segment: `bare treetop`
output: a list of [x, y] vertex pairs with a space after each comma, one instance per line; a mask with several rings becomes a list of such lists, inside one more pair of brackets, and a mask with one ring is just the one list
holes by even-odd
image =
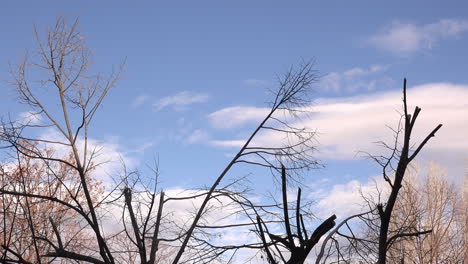
[[[40, 125], [35, 124], [12, 122], [4, 124], [4, 129], [11, 131], [3, 135], [9, 135], [8, 141], [13, 142], [21, 139], [20, 132], [28, 127], [51, 127], [57, 130], [64, 140], [38, 138], [32, 139], [41, 142], [71, 146], [76, 154], [77, 162], [84, 166], [89, 162], [88, 137], [88, 129], [97, 110], [108, 92], [119, 78], [122, 68], [122, 64], [117, 72], [113, 71], [109, 77], [104, 78], [99, 74], [91, 74], [87, 71], [91, 67], [90, 58], [91, 54], [79, 30], [77, 20], [68, 25], [63, 17], [59, 17], [53, 26], [45, 30], [45, 39], [41, 38], [38, 29], [34, 27], [37, 49], [33, 57], [26, 56], [19, 65], [11, 68], [13, 83], [21, 102], [30, 108], [31, 115], [41, 115], [46, 117]], [[81, 149], [74, 146], [80, 136], [85, 142]], [[58, 98], [61, 111], [57, 113], [55, 109], [54, 98]]]

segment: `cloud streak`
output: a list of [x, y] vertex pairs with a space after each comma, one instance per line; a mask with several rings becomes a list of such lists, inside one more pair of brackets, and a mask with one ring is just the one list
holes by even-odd
[[135, 108], [140, 106], [144, 104], [151, 99], [151, 97], [147, 95], [140, 95], [133, 99], [131, 103], [131, 106]]
[[442, 19], [436, 23], [423, 25], [418, 25], [410, 23], [404, 23], [396, 21], [368, 39], [367, 42], [377, 48], [385, 50], [399, 56], [407, 56], [419, 51], [432, 49], [435, 46], [442, 40], [458, 37], [468, 31], [468, 20], [456, 19]]
[[207, 94], [188, 92], [190, 91], [183, 91], [174, 95], [161, 98], [153, 105], [155, 110], [158, 111], [168, 107], [172, 107], [173, 109], [178, 110], [185, 108], [191, 104], [200, 103], [206, 102], [209, 98]]
[[369, 77], [375, 77], [374, 75], [385, 71], [389, 67], [381, 65], [373, 65], [367, 68], [356, 67], [342, 72], [332, 72], [325, 76], [319, 83], [319, 87], [322, 91], [335, 94], [351, 93], [360, 91], [364, 91], [368, 92], [377, 90], [379, 87], [382, 88], [388, 87], [392, 80], [389, 78], [381, 78], [377, 79], [369, 80]]
[[244, 125], [250, 123], [258, 122], [262, 120], [267, 114], [269, 110], [268, 108], [261, 108], [246, 106], [235, 106], [221, 109], [208, 115], [209, 123], [214, 127], [220, 129], [228, 129]]

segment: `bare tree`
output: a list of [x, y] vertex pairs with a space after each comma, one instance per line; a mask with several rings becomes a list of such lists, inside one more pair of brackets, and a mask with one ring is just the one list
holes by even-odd
[[[292, 117], [296, 117], [303, 112], [304, 107], [309, 103], [308, 96], [310, 92], [311, 86], [317, 79], [317, 75], [311, 62], [307, 62], [297, 68], [291, 68], [283, 77], [278, 79], [278, 88], [274, 92], [274, 100], [271, 104], [270, 111], [252, 133], [238, 152], [216, 179], [209, 190], [202, 203], [191, 225], [173, 262], [175, 264], [179, 262], [204, 211], [212, 197], [212, 194], [221, 182], [233, 165], [240, 163], [246, 163], [269, 168], [275, 171], [280, 171], [282, 163], [286, 164], [288, 170], [293, 171], [315, 168], [318, 162], [311, 156], [311, 152], [314, 148], [314, 139], [315, 131], [308, 130], [307, 128], [299, 128], [291, 126], [288, 119]], [[271, 131], [282, 134], [287, 140], [287, 145], [273, 147], [265, 146], [252, 145], [254, 138], [262, 131]], [[249, 159], [256, 156], [257, 160]]]
[[[465, 233], [462, 232], [466, 215], [460, 190], [446, 179], [444, 170], [431, 162], [426, 176], [417, 178], [418, 169], [409, 171], [406, 176], [395, 207], [389, 229], [391, 237], [402, 233], [415, 233], [419, 230], [432, 230], [424, 235], [403, 236], [393, 242], [387, 251], [387, 261], [391, 263], [462, 263], [467, 249]], [[316, 263], [326, 263], [327, 257], [333, 256], [339, 262], [359, 261], [363, 263], [374, 263], [378, 252], [379, 219], [377, 214], [368, 212], [348, 217], [332, 231], [324, 242]], [[357, 218], [361, 228], [352, 230], [353, 233], [344, 233], [348, 230], [339, 230], [342, 224]], [[334, 252], [324, 250], [334, 246], [339, 246]], [[329, 237], [334, 235], [332, 243], [328, 243]]]
[[[56, 196], [39, 193], [35, 190], [28, 191], [11, 190], [2, 185], [0, 193], [24, 198], [45, 200], [59, 204], [70, 209], [80, 216], [92, 230], [101, 260], [93, 256], [85, 255], [68, 250], [68, 244], [62, 238], [56, 223], [52, 220], [50, 224], [56, 240], [47, 240], [53, 250], [40, 253], [51, 258], [65, 258], [98, 263], [114, 263], [114, 259], [103, 235], [97, 210], [99, 202], [93, 199], [90, 189], [90, 174], [98, 164], [93, 161], [99, 149], [90, 147], [89, 140], [89, 128], [98, 109], [107, 93], [114, 85], [120, 74], [120, 70], [111, 74], [109, 78], [104, 78], [100, 75], [91, 75], [88, 70], [90, 65], [89, 60], [90, 52], [86, 47], [82, 36], [78, 30], [76, 20], [72, 25], [68, 26], [63, 18], [59, 18], [53, 27], [47, 29], [45, 40], [41, 39], [36, 28], [35, 33], [38, 48], [31, 61], [27, 56], [16, 68], [12, 66], [13, 82], [21, 102], [30, 108], [32, 115], [45, 117], [43, 124], [36, 124], [29, 122], [3, 121], [0, 138], [6, 148], [12, 149], [16, 153], [34, 160], [46, 163], [56, 163], [66, 167], [78, 175], [79, 185], [76, 192], [69, 188], [67, 181], [61, 182], [64, 189], [71, 201], [67, 201]], [[27, 137], [23, 131], [39, 127], [52, 129], [60, 134], [57, 138]], [[71, 159], [58, 155], [47, 155], [40, 146], [59, 148], [71, 153]], [[53, 96], [57, 97], [60, 111], [56, 111], [53, 107], [56, 101], [48, 104], [47, 96]], [[38, 240], [35, 230], [31, 230], [33, 240]], [[40, 76], [40, 80], [30, 81], [31, 76], [36, 77]], [[25, 142], [33, 142], [39, 147], [33, 147]], [[81, 194], [85, 199], [77, 199]]]
[[[287, 177], [318, 166], [318, 162], [313, 156], [315, 130], [294, 126], [294, 121], [306, 115], [311, 86], [318, 78], [311, 62], [306, 62], [297, 67], [292, 67], [278, 79], [277, 89], [272, 90], [273, 98], [268, 112], [237, 153], [218, 176], [209, 188], [186, 195], [170, 196], [159, 187], [157, 168], [151, 184], [146, 184], [137, 173], [125, 171], [121, 181], [103, 195], [93, 195], [93, 171], [101, 164], [95, 159], [100, 149], [90, 143], [89, 130], [95, 115], [108, 92], [119, 78], [121, 69], [111, 73], [107, 79], [90, 73], [89, 52], [75, 22], [69, 26], [60, 17], [54, 26], [48, 29], [43, 41], [35, 29], [38, 48], [31, 61], [27, 56], [19, 66], [12, 67], [13, 83], [22, 102], [31, 109], [30, 115], [45, 117], [43, 122], [2, 120], [0, 139], [18, 165], [20, 180], [11, 186], [12, 172], [4, 166], [1, 190], [3, 220], [2, 261], [8, 263], [52, 262], [56, 259], [93, 263], [135, 262], [152, 264], [164, 261], [174, 263], [208, 263], [219, 259], [227, 252], [244, 248], [265, 250], [269, 263], [303, 263], [320, 238], [334, 227], [336, 216], [326, 219], [309, 237], [303, 216], [306, 212], [301, 204], [301, 188], [294, 207], [295, 217], [289, 217], [290, 207], [286, 194]], [[390, 191], [385, 201], [368, 200], [369, 212], [348, 217], [329, 233], [320, 251], [318, 262], [324, 256], [327, 248], [335, 247], [339, 262], [347, 262], [339, 243], [347, 240], [348, 256], [353, 254], [362, 259], [373, 253], [376, 261], [383, 264], [406, 247], [405, 241], [413, 237], [424, 239], [422, 235], [441, 230], [436, 224], [422, 226], [420, 209], [411, 206], [421, 201], [409, 188], [401, 192], [409, 164], [442, 126], [438, 125], [422, 142], [413, 149], [410, 140], [420, 110], [417, 106], [412, 115], [408, 114], [405, 79], [403, 90], [403, 123], [395, 131], [395, 141], [393, 145], [382, 144], [391, 151], [390, 156], [375, 156], [371, 157], [382, 167], [383, 177]], [[233, 190], [231, 184], [220, 185], [235, 164], [248, 164], [270, 169], [274, 173], [281, 173], [282, 201], [269, 205], [254, 205], [245, 194], [245, 190]], [[253, 228], [261, 241], [235, 245], [218, 245], [214, 242], [212, 230], [243, 226]], [[251, 222], [228, 225], [214, 225], [209, 222], [209, 212], [231, 204], [239, 207], [231, 213], [248, 215]], [[79, 217], [79, 233], [87, 233], [89, 248], [77, 249], [73, 242], [76, 236], [67, 236], [62, 232], [64, 223], [59, 214], [66, 211]], [[27, 186], [25, 180], [33, 176], [35, 163], [40, 165], [55, 182], [58, 188], [46, 193]], [[26, 250], [11, 243], [13, 235], [6, 225], [20, 221], [16, 213], [20, 208], [25, 225], [24, 234], [28, 233]], [[175, 220], [169, 207], [173, 201], [199, 201], [182, 223]], [[122, 229], [111, 234], [103, 230], [104, 217], [113, 208], [119, 208]], [[36, 225], [34, 207], [41, 203], [54, 205], [53, 214], [39, 229]], [[272, 133], [283, 139], [283, 145], [259, 145], [256, 140], [261, 133]], [[370, 231], [363, 236], [354, 232], [347, 221], [361, 219]], [[30, 130], [36, 128], [47, 128], [59, 134], [51, 138], [36, 136]], [[275, 235], [267, 229], [270, 224], [284, 224], [286, 237]], [[268, 215], [279, 215], [270, 208], [278, 209], [282, 216], [278, 219], [268, 219]], [[74, 182], [64, 176], [76, 175]], [[341, 227], [347, 227], [348, 233], [340, 232]], [[56, 101], [48, 99], [45, 95], [53, 95]], [[61, 155], [48, 150], [60, 149]], [[30, 79], [38, 76], [42, 77], [37, 82]], [[52, 107], [58, 101], [59, 111]], [[422, 241], [419, 248], [427, 248]], [[428, 198], [427, 203], [437, 204]]]
[[[120, 249], [127, 253], [133, 252], [133, 258], [139, 259], [139, 263], [166, 263], [177, 251], [187, 232], [187, 223], [191, 223], [198, 209], [201, 202], [206, 195], [208, 191], [203, 189], [195, 189], [175, 194], [171, 194], [158, 189], [158, 183], [159, 173], [156, 166], [154, 171], [155, 176], [149, 185], [138, 173], [132, 173], [124, 178], [125, 184], [121, 191], [122, 195], [111, 200], [110, 205], [120, 207], [121, 216], [119, 218], [123, 225], [119, 238], [125, 241], [129, 241], [128, 246]], [[211, 223], [214, 215], [221, 214], [214, 222], [218, 223], [224, 218], [239, 214], [238, 202], [249, 200], [244, 196], [245, 190], [235, 190], [234, 186], [241, 180], [238, 180], [214, 190], [212, 197], [214, 201], [204, 212], [199, 223], [192, 234], [193, 243], [189, 244], [184, 255], [184, 262], [193, 263], [210, 263], [221, 260], [224, 254], [230, 251], [248, 247], [255, 248], [254, 244], [230, 245], [226, 243], [219, 245], [215, 241], [221, 234], [217, 230], [223, 231], [228, 228], [244, 226], [244, 224], [234, 223], [228, 225], [216, 224]], [[182, 211], [177, 205], [193, 203], [193, 210], [187, 208]]]
[[[376, 204], [380, 219], [379, 243], [378, 250], [378, 263], [382, 264], [386, 263], [387, 251], [396, 240], [403, 237], [418, 236], [432, 231], [430, 230], [425, 230], [421, 231], [417, 230], [410, 231], [402, 230], [389, 237], [389, 227], [392, 217], [393, 210], [397, 200], [399, 192], [402, 186], [403, 181], [407, 168], [410, 163], [419, 153], [432, 136], [433, 138], [436, 132], [443, 126], [440, 124], [434, 128], [416, 148], [411, 154], [411, 143], [410, 141], [414, 126], [421, 109], [422, 108], [416, 107], [412, 115], [408, 113], [407, 107], [406, 86], [406, 78], [403, 85], [403, 100], [404, 114], [403, 118], [404, 122], [403, 135], [403, 144], [400, 151], [397, 146], [393, 146], [393, 153], [389, 158], [375, 159], [383, 167], [383, 176], [385, 180], [391, 188], [390, 194], [385, 204]], [[393, 181], [389, 178], [387, 169], [395, 172]], [[394, 158], [398, 158], [397, 166], [394, 171], [392, 167], [392, 163]], [[397, 136], [395, 142], [398, 142], [398, 133], [401, 131], [397, 131]]]
[[446, 177], [444, 170], [434, 163], [429, 164], [428, 172], [420, 185], [414, 177], [408, 178], [404, 181], [405, 184], [402, 190], [402, 199], [395, 208], [396, 213], [394, 225], [401, 226], [406, 223], [411, 221], [414, 229], [429, 228], [433, 231], [422, 237], [409, 237], [396, 242], [394, 246], [389, 250], [389, 255], [394, 259], [402, 259], [414, 261], [421, 263], [462, 263], [464, 258], [463, 254], [468, 250], [463, 233], [463, 222], [466, 216], [462, 206], [463, 201], [460, 190], [453, 184], [449, 183]]
[[[307, 62], [296, 68], [292, 68], [279, 79], [278, 88], [273, 91], [274, 98], [269, 112], [208, 190], [181, 197], [170, 197], [157, 186], [157, 176], [151, 185], [142, 184], [139, 178], [131, 180], [133, 173], [125, 173], [121, 181], [98, 197], [92, 195], [91, 186], [94, 169], [102, 165], [96, 158], [100, 149], [90, 143], [89, 130], [96, 113], [106, 95], [120, 77], [121, 68], [106, 78], [90, 73], [90, 54], [78, 29], [77, 20], [69, 26], [63, 18], [59, 18], [53, 27], [46, 30], [46, 39], [41, 39], [39, 32], [35, 29], [38, 48], [31, 60], [28, 55], [17, 67], [12, 66], [13, 82], [21, 102], [31, 109], [31, 117], [44, 117], [42, 122], [3, 120], [0, 135], [2, 146], [16, 156], [23, 157], [42, 164], [52, 171], [51, 176], [59, 182], [63, 196], [58, 196], [51, 193], [42, 193], [35, 189], [12, 189], [5, 185], [0, 186], [0, 195], [27, 201], [43, 201], [63, 207], [77, 215], [84, 231], [91, 235], [86, 253], [77, 250], [71, 246], [73, 238], [66, 238], [61, 231], [61, 223], [53, 217], [49, 218], [48, 235], [43, 237], [31, 224], [28, 231], [33, 244], [44, 243], [48, 246], [44, 249], [34, 248], [38, 261], [58, 259], [94, 263], [117, 263], [125, 259], [142, 263], [156, 263], [163, 254], [162, 247], [176, 253], [172, 263], [187, 262], [209, 262], [219, 257], [226, 251], [244, 247], [261, 248], [263, 244], [216, 246], [210, 243], [209, 234], [206, 230], [215, 227], [206, 224], [203, 216], [216, 207], [213, 203], [222, 199], [238, 204], [243, 193], [229, 190], [230, 185], [219, 187], [221, 182], [232, 166], [239, 163], [257, 165], [279, 172], [283, 163], [291, 172], [316, 168], [317, 162], [311, 155], [314, 145], [313, 139], [315, 134], [313, 130], [291, 126], [292, 119], [304, 115], [304, 108], [309, 102], [308, 95], [311, 85], [318, 78], [311, 62]], [[166, 206], [173, 200], [203, 199], [191, 219], [179, 226], [167, 212]], [[110, 234], [103, 230], [104, 216], [115, 207], [120, 208], [123, 230]], [[256, 145], [254, 138], [261, 132], [269, 132], [284, 136], [286, 144], [271, 146]], [[77, 176], [76, 186], [71, 187], [69, 181], [61, 180], [59, 168], [64, 169]], [[37, 128], [47, 128], [54, 133], [53, 137], [36, 136], [30, 132]], [[9, 252], [9, 262], [28, 263], [19, 252]], [[48, 153], [45, 149], [57, 149], [59, 153]], [[59, 103], [58, 111], [53, 107]], [[4, 253], [12, 248], [7, 246]], [[27, 216], [32, 219], [32, 212]]]
[[[378, 197], [365, 197], [369, 208], [367, 213], [351, 216], [338, 225], [339, 227], [343, 225], [347, 228], [346, 232], [336, 229], [331, 232], [336, 250], [334, 253], [337, 258], [337, 262], [346, 262], [356, 259], [368, 263], [376, 262], [382, 264], [386, 263], [390, 252], [399, 241], [409, 238], [422, 236], [433, 231], [430, 226], [421, 226], [415, 225], [419, 212], [417, 207], [407, 208], [411, 213], [402, 215], [396, 208], [405, 204], [401, 202], [406, 200], [408, 204], [418, 204], [411, 192], [401, 193], [409, 165], [420, 152], [426, 144], [443, 125], [439, 124], [424, 138], [422, 142], [413, 149], [413, 145], [410, 141], [415, 124], [422, 108], [416, 107], [412, 115], [407, 112], [406, 78], [403, 85], [403, 104], [404, 112], [397, 128], [393, 130], [395, 134], [395, 138], [392, 144], [380, 142], [383, 147], [390, 151], [390, 156], [369, 156], [382, 167], [382, 176], [388, 188], [388, 194], [377, 189]], [[361, 220], [366, 232], [358, 234], [347, 222], [353, 219]], [[324, 247], [318, 257], [323, 258]], [[399, 225], [395, 222], [399, 218]]]
[[[219, 202], [221, 196], [235, 204], [252, 205], [248, 198], [243, 195], [244, 191], [234, 192], [229, 190], [230, 185], [219, 187], [221, 182], [232, 166], [238, 163], [244, 163], [268, 168], [274, 171], [281, 171], [283, 162], [287, 165], [289, 170], [294, 171], [306, 170], [317, 167], [317, 161], [311, 157], [311, 153], [314, 149], [313, 144], [313, 138], [316, 133], [305, 128], [297, 128], [289, 125], [290, 119], [306, 113], [303, 108], [309, 102], [306, 98], [311, 84], [317, 79], [312, 67], [312, 62], [302, 64], [298, 69], [292, 68], [279, 81], [279, 87], [275, 94], [275, 98], [270, 111], [261, 123], [254, 131], [241, 149], [217, 178], [214, 184], [206, 191], [194, 195], [202, 198], [201, 204], [197, 207], [190, 224], [177, 228], [179, 234], [166, 241], [181, 241], [172, 263], [187, 262], [208, 263], [225, 252], [245, 248], [262, 248], [262, 244], [256, 243], [250, 243], [239, 245], [215, 245], [205, 235], [209, 235], [204, 229], [212, 229], [248, 226], [256, 223], [245, 223], [222, 226], [199, 224], [213, 206], [213, 202]], [[140, 226], [146, 226], [152, 210], [142, 218], [147, 219], [138, 221], [136, 214], [141, 216], [145, 214], [132, 212], [132, 201], [131, 188], [125, 188], [124, 193], [126, 206], [131, 222], [132, 232], [142, 263], [153, 263], [143, 261], [146, 255], [144, 238], [149, 236], [145, 235], [148, 230]], [[286, 138], [286, 144], [281, 146], [264, 146], [252, 145], [255, 136], [262, 131], [278, 133]], [[158, 243], [159, 229], [152, 229], [153, 243]], [[156, 193], [156, 189], [146, 188], [147, 194], [152, 197]], [[154, 196], [145, 208], [154, 208]], [[160, 221], [157, 217], [154, 227], [159, 227]], [[181, 200], [193, 198], [189, 196], [177, 198]], [[219, 206], [226, 207], [226, 203], [220, 203]], [[165, 210], [159, 202], [160, 210]], [[257, 205], [258, 209], [266, 206]]]
[[[304, 223], [304, 218], [301, 209], [301, 188], [298, 188], [296, 203], [294, 210], [295, 212], [295, 218], [290, 218], [289, 213], [286, 182], [287, 182], [286, 169], [283, 167], [281, 172], [282, 176], [282, 201], [283, 221], [286, 232], [286, 236], [284, 237], [269, 232], [267, 227], [258, 214], [256, 218], [258, 227], [258, 232], [263, 244], [263, 249], [266, 253], [268, 262], [272, 264], [280, 263], [291, 264], [299, 264], [304, 263], [313, 247], [319, 242], [320, 238], [328, 232], [335, 224], [336, 215], [333, 215], [326, 220], [313, 231], [309, 237], [307, 229]], [[290, 221], [295, 219], [295, 225]], [[266, 242], [269, 237], [270, 243]]]

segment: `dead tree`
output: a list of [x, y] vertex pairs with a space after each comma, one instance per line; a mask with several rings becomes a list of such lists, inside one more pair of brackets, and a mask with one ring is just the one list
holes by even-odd
[[[404, 122], [403, 135], [403, 143], [400, 151], [394, 147], [394, 153], [385, 161], [381, 160], [377, 161], [382, 165], [383, 171], [383, 176], [385, 180], [389, 185], [391, 189], [390, 195], [384, 204], [378, 204], [377, 207], [380, 219], [379, 241], [378, 250], [378, 263], [382, 264], [386, 263], [387, 252], [395, 240], [404, 237], [423, 235], [432, 231], [430, 230], [417, 231], [409, 233], [399, 232], [390, 237], [388, 235], [393, 210], [397, 201], [399, 192], [402, 187], [403, 180], [408, 166], [412, 160], [416, 157], [431, 137], [434, 137], [436, 132], [442, 127], [442, 124], [437, 125], [425, 138], [417, 147], [414, 151], [411, 151], [411, 144], [410, 139], [418, 116], [421, 110], [422, 109], [416, 106], [412, 115], [408, 113], [407, 105], [406, 86], [406, 79], [404, 79], [403, 90], [403, 100], [404, 114], [403, 118]], [[394, 179], [392, 181], [387, 173], [387, 170], [396, 154], [398, 159], [396, 170], [394, 172]]]
[[[159, 173], [155, 165], [154, 175], [151, 186], [144, 183], [147, 181], [142, 179], [138, 173], [130, 173], [124, 179], [125, 184], [121, 191], [122, 195], [111, 200], [113, 205], [121, 207], [121, 218], [123, 228], [120, 238], [131, 242], [124, 252], [134, 252], [134, 256], [142, 263], [152, 264], [161, 262], [161, 254], [165, 257], [163, 260], [167, 262], [178, 249], [187, 232], [186, 223], [191, 223], [193, 216], [198, 211], [198, 205], [207, 194], [208, 190], [196, 189], [176, 194], [172, 194], [158, 190], [158, 183]], [[246, 190], [235, 187], [240, 180], [237, 180], [215, 190], [212, 195], [213, 202], [206, 208], [199, 223], [192, 234], [193, 243], [188, 244], [184, 257], [184, 263], [211, 263], [219, 260], [230, 251], [246, 248], [260, 248], [260, 244], [248, 243], [239, 245], [223, 243], [219, 244], [215, 241], [225, 229], [245, 226], [245, 223], [234, 223], [227, 225], [212, 223], [205, 218], [215, 215], [222, 211], [227, 212], [220, 219], [239, 214], [241, 210], [238, 205], [240, 201], [249, 201], [245, 196]], [[194, 203], [193, 210], [184, 212], [174, 211], [174, 206], [178, 203]], [[164, 256], [164, 250], [172, 253]], [[184, 213], [188, 216], [179, 216]]]
[[[385, 201], [381, 201], [382, 192], [378, 190], [378, 198], [373, 197], [365, 199], [369, 208], [367, 213], [355, 215], [346, 219], [339, 227], [345, 224], [347, 233], [338, 229], [331, 231], [333, 237], [327, 238], [327, 242], [331, 239], [336, 249], [334, 253], [336, 255], [338, 263], [343, 262], [347, 263], [353, 259], [358, 259], [366, 263], [376, 263], [383, 264], [387, 262], [388, 254], [389, 249], [398, 241], [410, 237], [415, 237], [430, 233], [432, 231], [430, 228], [421, 230], [412, 223], [406, 222], [399, 225], [395, 225], [395, 217], [393, 214], [397, 205], [402, 198], [399, 194], [404, 182], [408, 167], [430, 139], [435, 136], [436, 132], [443, 126], [441, 124], [437, 125], [423, 140], [422, 142], [413, 149], [413, 145], [410, 140], [418, 117], [422, 108], [415, 107], [413, 114], [409, 114], [407, 108], [406, 79], [404, 79], [403, 90], [403, 104], [404, 112], [397, 129], [393, 130], [395, 134], [395, 140], [391, 145], [384, 142], [379, 142], [383, 147], [390, 151], [390, 156], [382, 156], [369, 155], [371, 159], [378, 163], [382, 169], [382, 176], [389, 190], [388, 196]], [[364, 226], [367, 233], [360, 233], [352, 229], [347, 222], [352, 219], [358, 219]], [[318, 263], [329, 256], [324, 256], [324, 244], [317, 260]], [[340, 247], [340, 241], [346, 245]], [[331, 243], [327, 248], [331, 249]]]
[[[286, 182], [287, 182], [286, 169], [282, 167], [281, 177], [282, 183], [282, 202], [284, 221], [284, 225], [286, 232], [285, 237], [273, 234], [269, 232], [265, 224], [262, 220], [260, 216], [256, 217], [258, 228], [258, 233], [263, 245], [263, 249], [266, 254], [268, 262], [271, 264], [283, 263], [288, 264], [300, 264], [304, 263], [310, 252], [319, 241], [322, 236], [324, 235], [334, 227], [336, 216], [332, 215], [318, 226], [310, 236], [308, 236], [307, 229], [304, 223], [303, 216], [301, 213], [301, 188], [298, 188], [295, 210], [295, 218], [290, 218], [289, 213]], [[291, 223], [291, 219], [295, 219], [295, 224]], [[266, 241], [268, 236], [270, 242]]]
[[[279, 80], [277, 89], [273, 91], [274, 95], [274, 100], [268, 113], [252, 133], [238, 152], [216, 179], [209, 190], [202, 203], [191, 225], [173, 262], [173, 264], [179, 263], [184, 252], [199, 221], [215, 190], [234, 164], [244, 163], [269, 168], [276, 171], [281, 171], [281, 163], [287, 164], [287, 169], [293, 171], [316, 168], [318, 163], [311, 155], [314, 145], [314, 139], [315, 131], [291, 126], [289, 118], [296, 117], [304, 112], [304, 107], [310, 103], [308, 96], [310, 92], [311, 86], [318, 78], [311, 62], [307, 62], [297, 68], [292, 68]], [[282, 146], [266, 146], [252, 145], [254, 138], [262, 131], [267, 131], [281, 134], [287, 138], [287, 143]], [[253, 156], [258, 160], [252, 159]]]
[[[251, 203], [241, 193], [229, 191], [227, 187], [219, 188], [221, 182], [233, 165], [243, 163], [268, 168], [274, 171], [280, 171], [284, 168], [283, 163], [287, 164], [287, 169], [294, 172], [315, 168], [319, 165], [311, 155], [314, 148], [314, 138], [315, 132], [306, 128], [297, 128], [290, 125], [291, 118], [306, 114], [305, 106], [310, 102], [307, 98], [311, 85], [317, 77], [310, 61], [296, 69], [292, 67], [279, 81], [279, 88], [274, 92], [275, 98], [269, 113], [257, 127], [239, 151], [206, 192], [196, 194], [197, 197], [204, 197], [202, 202], [188, 227], [180, 232], [175, 240], [180, 239], [181, 243], [178, 247], [176, 255], [171, 263], [190, 262], [200, 263], [213, 260], [215, 256], [219, 256], [226, 251], [244, 248], [261, 248], [263, 244], [253, 243], [238, 245], [215, 245], [210, 243], [209, 239], [201, 238], [194, 233], [198, 231], [204, 233], [203, 229], [226, 228], [240, 226], [245, 224], [234, 224], [230, 226], [202, 225], [200, 222], [212, 202], [222, 196], [229, 200], [246, 205]], [[287, 139], [285, 145], [279, 146], [261, 146], [253, 144], [256, 134], [264, 131], [282, 134]], [[137, 221], [133, 213], [129, 211], [134, 242], [137, 246], [142, 263], [145, 255], [144, 249], [145, 245], [144, 239], [145, 235], [139, 231], [142, 223]], [[186, 254], [187, 249], [196, 249], [201, 247], [211, 253], [195, 260]], [[131, 210], [131, 189], [124, 189], [127, 210]], [[315, 246], [317, 234], [308, 243]], [[152, 202], [149, 208], [153, 207]], [[154, 236], [159, 235], [154, 232]], [[264, 206], [256, 206], [260, 208]]]

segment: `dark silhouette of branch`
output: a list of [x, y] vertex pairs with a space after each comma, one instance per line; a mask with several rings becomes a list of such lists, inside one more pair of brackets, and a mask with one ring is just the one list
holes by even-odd
[[[282, 177], [281, 175], [282, 183], [283, 210], [285, 230], [288, 230], [285, 238], [271, 233], [267, 233], [273, 244], [280, 243], [289, 251], [290, 255], [288, 260], [282, 260], [287, 264], [300, 264], [304, 262], [312, 249], [317, 244], [321, 237], [333, 228], [335, 224], [336, 216], [333, 215], [320, 224], [314, 231], [310, 237], [304, 236], [303, 238], [301, 230], [306, 230], [306, 228], [301, 220], [300, 208], [295, 208], [296, 216], [295, 216], [297, 225], [296, 228], [297, 234], [292, 233], [291, 223], [289, 220], [287, 196], [286, 180], [287, 180], [285, 167], [282, 168]], [[269, 260], [272, 259], [271, 263], [278, 263], [273, 258], [268, 245], [265, 239], [264, 231], [261, 229], [259, 233], [261, 239], [263, 243], [265, 252], [267, 252], [267, 256]], [[299, 245], [296, 245], [294, 238], [299, 238]], [[301, 196], [301, 191], [299, 187], [298, 192], [298, 200]], [[260, 216], [257, 216], [257, 223], [261, 221]], [[296, 200], [296, 205], [300, 207], [300, 202]]]
[[423, 141], [411, 155], [410, 152], [410, 142], [411, 134], [416, 123], [416, 120], [421, 110], [419, 107], [416, 107], [412, 116], [408, 114], [407, 107], [406, 85], [407, 81], [404, 78], [403, 91], [404, 121], [405, 127], [404, 125], [403, 145], [400, 152], [400, 156], [398, 158], [398, 164], [395, 173], [395, 179], [385, 206], [379, 207], [380, 223], [378, 257], [378, 264], [385, 264], [388, 248], [388, 232], [392, 214], [404, 178], [408, 165], [426, 144], [430, 138], [435, 136], [435, 133], [443, 126], [440, 123]]
[[[242, 157], [245, 151], [259, 131], [263, 130], [267, 122], [276, 117], [272, 116], [281, 108], [287, 109], [291, 114], [295, 114], [295, 109], [308, 103], [307, 98], [307, 93], [309, 92], [311, 84], [318, 78], [312, 68], [312, 63], [308, 62], [303, 65], [296, 70], [291, 68], [279, 82], [279, 88], [275, 93], [275, 97], [270, 110], [266, 116], [252, 133], [238, 152], [217, 178], [210, 188], [195, 217], [187, 232], [187, 235], [183, 241], [181, 246], [177, 254], [172, 263], [177, 264], [180, 260], [185, 249], [213, 193], [224, 177], [234, 164], [238, 162], [240, 157]], [[309, 168], [316, 165], [316, 161], [305, 155], [297, 155], [297, 153], [292, 153], [287, 159], [292, 165], [291, 169], [298, 169]], [[307, 143], [312, 140], [314, 133], [309, 133], [296, 132], [294, 134], [299, 140], [305, 142], [299, 146], [312, 149]], [[276, 169], [279, 167], [268, 163], [266, 164], [256, 164]], [[243, 162], [253, 164], [254, 162], [243, 160]], [[260, 153], [252, 152], [251, 154], [261, 155]], [[288, 148], [287, 145], [283, 150]], [[268, 159], [262, 159], [265, 161]]]

